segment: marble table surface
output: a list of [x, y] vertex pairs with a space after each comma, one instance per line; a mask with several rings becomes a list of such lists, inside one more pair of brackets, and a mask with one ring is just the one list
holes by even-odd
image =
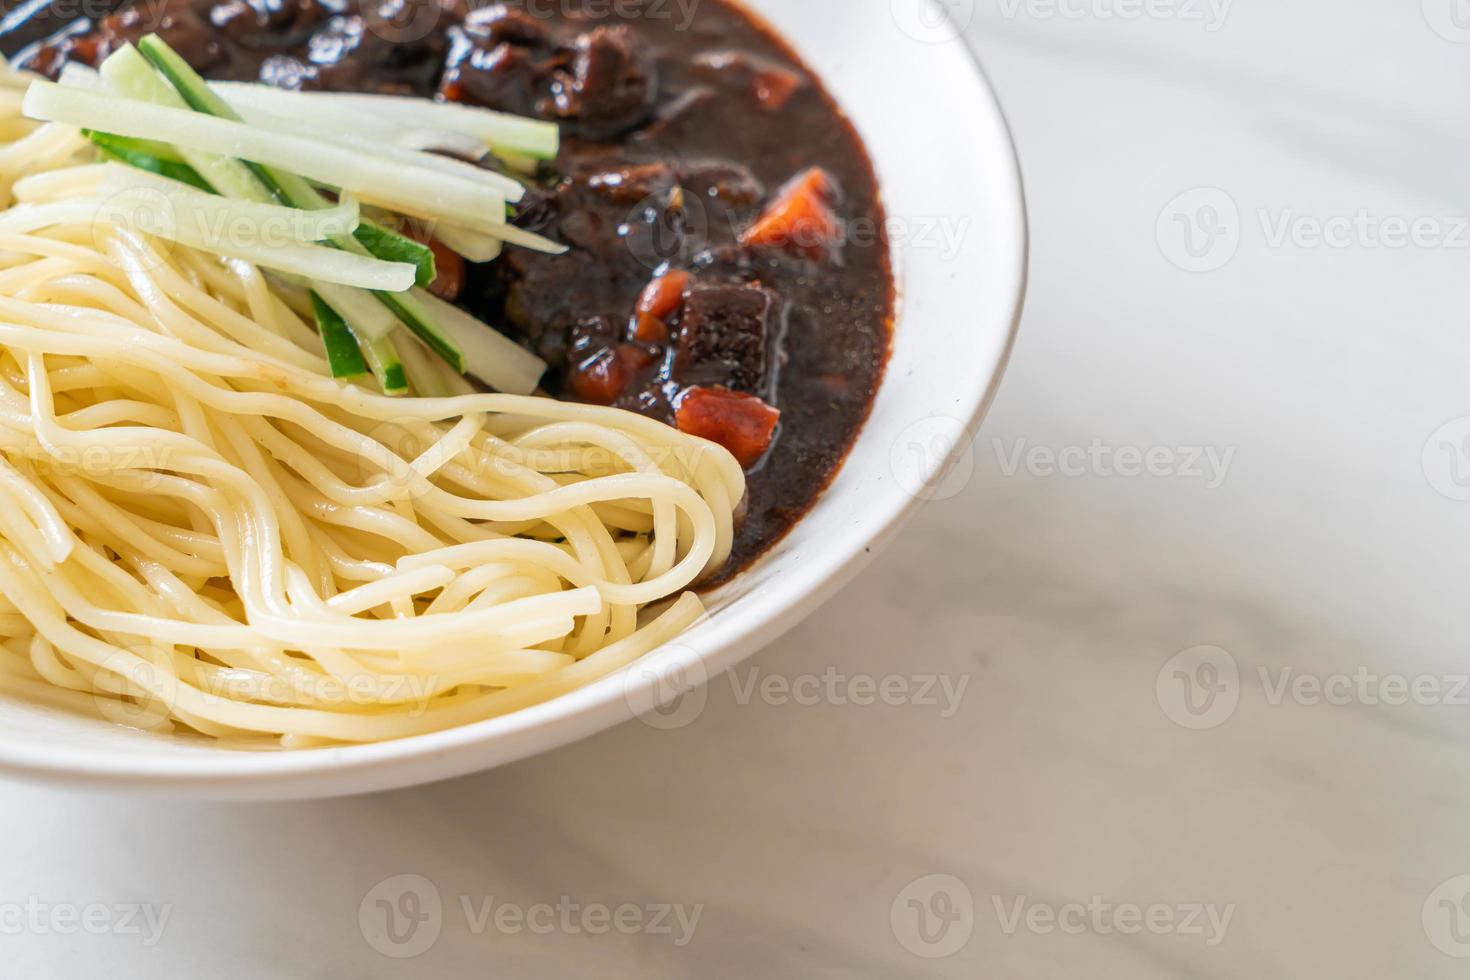
[[1012, 118], [1028, 182], [1034, 235], [1032, 291], [1011, 370], [962, 478], [869, 571], [797, 630], [714, 685], [696, 722], [669, 730], [636, 722], [519, 766], [412, 791], [311, 804], [224, 806], [73, 795], [9, 784], [0, 789], [0, 977], [770, 977], [1205, 978], [1450, 979], [1470, 970], [1470, 683], [1463, 593], [1470, 571], [1470, 11], [1462, 0], [953, 0]]

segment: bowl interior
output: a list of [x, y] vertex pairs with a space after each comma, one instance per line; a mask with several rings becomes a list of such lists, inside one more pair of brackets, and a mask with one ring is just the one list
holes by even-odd
[[712, 615], [674, 644], [627, 671], [530, 710], [454, 730], [390, 743], [285, 753], [244, 753], [115, 727], [0, 699], [0, 772], [79, 785], [143, 788], [225, 798], [287, 798], [369, 791], [456, 776], [557, 747], [631, 717], [659, 683], [693, 684], [733, 665], [795, 624], [851, 577], [943, 476], [948, 455], [972, 434], [994, 392], [1013, 336], [1025, 279], [1025, 221], [1019, 177], [1006, 126], [982, 75], [934, 0], [847, 0], [843, 3], [748, 0], [822, 76], [867, 143], [883, 188], [900, 297], [892, 357], [871, 418], [836, 481], [810, 514], [755, 567], [706, 598]]

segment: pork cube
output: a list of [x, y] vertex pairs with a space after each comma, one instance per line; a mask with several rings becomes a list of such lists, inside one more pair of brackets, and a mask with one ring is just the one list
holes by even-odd
[[737, 391], [763, 395], [772, 376], [772, 343], [778, 334], [782, 305], [778, 294], [760, 285], [751, 283], [697, 284], [687, 292], [673, 366], [673, 379], [684, 385], [721, 385]]

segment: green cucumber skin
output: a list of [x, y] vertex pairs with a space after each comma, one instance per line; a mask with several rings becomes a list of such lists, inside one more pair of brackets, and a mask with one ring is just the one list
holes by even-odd
[[[243, 121], [239, 114], [221, 97], [157, 35], [149, 34], [139, 41], [140, 50], [168, 80], [192, 108], [201, 113], [234, 121]], [[353, 235], [373, 256], [388, 261], [413, 263], [416, 268], [416, 285], [425, 286], [432, 282], [436, 274], [432, 250], [387, 228], [363, 222]], [[247, 161], [242, 161], [285, 205], [308, 210], [326, 207], [327, 201], [301, 177]]]
[[390, 338], [383, 338], [383, 340], [362, 345], [370, 367], [383, 389], [384, 393], [390, 396], [397, 396], [407, 394], [408, 384], [406, 372], [399, 355]]
[[390, 395], [408, 393], [408, 383], [404, 369], [401, 362], [390, 366], [386, 369], [383, 380], [384, 392]]
[[[155, 33], [140, 39], [137, 45], [144, 55], [165, 77], [192, 108], [202, 113], [241, 122], [241, 117], [170, 47]], [[390, 293], [375, 292], [379, 299], [433, 350], [462, 374], [465, 369], [463, 353], [436, 327], [431, 318], [415, 313], [416, 305]], [[325, 199], [301, 177], [243, 161], [285, 205], [305, 209], [317, 209], [326, 206]], [[354, 236], [332, 241], [337, 247], [351, 250], [349, 244], [366, 249], [367, 245]], [[423, 275], [421, 265], [416, 262], [416, 280]], [[400, 363], [397, 367], [405, 388], [406, 382]], [[390, 386], [384, 378], [385, 391]]]
[[315, 318], [333, 377], [341, 379], [358, 377], [370, 373], [355, 339], [350, 332], [345, 321], [313, 291], [310, 298]]
[[187, 165], [183, 158], [172, 145], [154, 141], [125, 137], [90, 129], [83, 129], [82, 134], [96, 145], [112, 148], [121, 148], [140, 155], [182, 165]]
[[186, 164], [177, 163], [146, 154], [121, 145], [111, 145], [95, 137], [91, 137], [99, 152], [110, 158], [138, 169], [172, 179], [212, 194], [217, 193], [199, 174]]
[[363, 220], [353, 235], [373, 256], [386, 261], [412, 263], [416, 268], [416, 285], [422, 288], [428, 286], [438, 276], [433, 253], [429, 247], [382, 226]]
[[397, 294], [378, 292], [376, 294], [393, 313], [431, 349], [461, 374], [465, 373], [466, 367], [463, 355], [459, 348], [443, 336], [431, 317], [417, 312], [417, 304]]
[[[142, 53], [169, 82], [191, 108], [200, 113], [238, 122], [244, 121], [226, 102], [210, 89], [205, 81], [165, 42], [156, 34], [150, 34], [140, 39], [137, 46]], [[284, 204], [299, 207], [303, 205], [289, 201], [281, 182], [273, 169], [242, 159], [243, 164]]]

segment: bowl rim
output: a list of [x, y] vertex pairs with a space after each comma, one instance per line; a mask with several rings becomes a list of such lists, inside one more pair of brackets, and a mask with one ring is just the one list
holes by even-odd
[[[0, 735], [0, 776], [75, 788], [139, 791], [214, 799], [304, 799], [363, 793], [422, 784], [496, 767], [578, 741], [634, 717], [633, 694], [651, 700], [656, 678], [645, 678], [636, 688], [625, 683], [634, 662], [599, 680], [545, 702], [504, 715], [432, 733], [384, 742], [271, 753], [202, 751], [134, 755]], [[781, 594], [766, 601], [764, 617], [752, 624], [723, 624], [718, 611], [703, 621], [698, 642], [682, 643], [678, 666], [693, 668], [701, 683], [732, 667], [781, 636], [851, 581], [899, 532], [924, 501], [923, 494], [897, 494], [862, 532], [824, 551], [783, 576]], [[1003, 201], [1010, 268], [986, 270], [996, 276], [993, 286], [1005, 294], [1006, 328], [992, 347], [986, 382], [970, 391], [947, 412], [972, 440], [996, 395], [1017, 337], [1029, 277], [1029, 230], [1021, 168], [1011, 129], [977, 52], [962, 35], [953, 42], [970, 62], [977, 99], [964, 118], [995, 141], [1000, 171], [986, 175], [994, 198]], [[924, 486], [943, 478], [948, 459], [925, 467]], [[895, 332], [904, 321], [902, 295], [895, 316]], [[937, 0], [923, 0], [948, 17], [952, 14]]]

